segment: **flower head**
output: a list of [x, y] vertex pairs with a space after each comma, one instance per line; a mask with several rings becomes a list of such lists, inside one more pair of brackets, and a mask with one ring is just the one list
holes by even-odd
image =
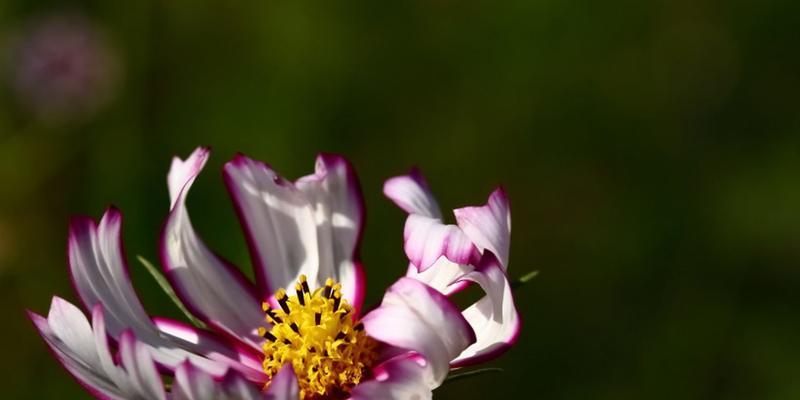
[[30, 111], [44, 118], [59, 118], [92, 113], [109, 99], [119, 71], [119, 64], [105, 35], [82, 16], [64, 14], [49, 16], [35, 21], [25, 30], [19, 34], [12, 47], [10, 57], [11, 84], [21, 104]]
[[[193, 229], [185, 203], [190, 187], [206, 163], [210, 151], [201, 147], [185, 160], [174, 158], [168, 177], [170, 210], [161, 235], [160, 256], [166, 277], [183, 304], [209, 328], [204, 329], [147, 314], [129, 281], [121, 241], [121, 213], [112, 207], [98, 223], [84, 216], [71, 221], [68, 249], [71, 279], [92, 320], [67, 301], [55, 296], [47, 318], [31, 312], [30, 317], [59, 360], [78, 381], [100, 399], [390, 399], [429, 398], [453, 367], [477, 363], [497, 356], [516, 340], [520, 326], [506, 273], [511, 219], [505, 192], [495, 190], [486, 205], [455, 210], [456, 226], [444, 223], [438, 206], [418, 171], [388, 180], [383, 192], [409, 214], [404, 232], [405, 250], [410, 261], [407, 273], [387, 290], [379, 307], [362, 316], [360, 311], [364, 295], [364, 274], [358, 255], [364, 215], [362, 195], [352, 167], [341, 156], [319, 155], [314, 173], [292, 183], [276, 174], [269, 166], [240, 155], [224, 166], [224, 177], [247, 238], [256, 273], [253, 284], [232, 265], [209, 250]], [[462, 311], [447, 297], [471, 284], [479, 285], [486, 295]], [[172, 385], [165, 385], [162, 374], [172, 376]]]

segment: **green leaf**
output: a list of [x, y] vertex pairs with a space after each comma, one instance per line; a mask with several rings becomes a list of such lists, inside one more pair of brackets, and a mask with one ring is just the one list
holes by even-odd
[[197, 328], [207, 329], [207, 325], [192, 315], [177, 296], [171, 286], [163, 275], [158, 270], [155, 266], [146, 259], [140, 255], [137, 256], [138, 261], [146, 268], [156, 281], [160, 287], [181, 311]]
[[536, 270], [528, 273], [519, 278], [518, 279], [511, 282], [511, 288], [513, 289], [517, 289], [521, 287], [532, 280], [537, 276], [538, 276], [539, 272], [540, 271]]
[[491, 367], [487, 368], [483, 368], [469, 371], [461, 373], [451, 374], [445, 379], [442, 385], [450, 383], [456, 381], [473, 377], [489, 373], [493, 373], [504, 372], [502, 368]]

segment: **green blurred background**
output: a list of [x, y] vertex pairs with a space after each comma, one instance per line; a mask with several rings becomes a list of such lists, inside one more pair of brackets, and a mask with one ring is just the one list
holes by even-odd
[[[0, 5], [0, 301], [3, 315], [0, 387], [6, 399], [88, 398], [49, 354], [23, 313], [25, 307], [45, 314], [52, 294], [75, 300], [66, 272], [65, 249], [68, 216], [80, 213], [98, 217], [110, 202], [124, 210], [126, 247], [136, 287], [152, 314], [180, 316], [133, 257], [140, 254], [155, 261], [157, 235], [168, 206], [165, 177], [172, 155], [186, 156], [197, 144], [213, 146], [212, 160], [189, 197], [195, 224], [210, 246], [247, 269], [251, 263], [219, 170], [237, 150], [270, 163], [288, 178], [310, 173], [316, 152], [339, 152], [351, 160], [359, 173], [369, 211], [362, 253], [368, 270], [368, 304], [378, 302], [384, 288], [405, 270], [401, 239], [404, 214], [381, 196], [382, 180], [419, 165], [445, 208], [482, 203], [496, 184], [506, 185], [513, 206], [512, 278], [536, 268], [541, 275], [515, 294], [525, 325], [517, 347], [493, 363], [507, 371], [464, 381], [436, 390], [437, 398], [641, 399], [800, 399], [800, 67], [800, 3], [795, 1], [623, 0], [597, 2], [568, 0], [344, 2], [282, 1], [3, 1]], [[56, 67], [41, 69], [36, 62], [49, 57]]]

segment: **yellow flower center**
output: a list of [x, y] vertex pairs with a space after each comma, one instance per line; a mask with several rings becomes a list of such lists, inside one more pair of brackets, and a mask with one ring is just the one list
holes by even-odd
[[353, 322], [352, 308], [342, 296], [340, 284], [329, 278], [324, 286], [311, 292], [305, 276], [301, 275], [295, 287], [295, 295], [289, 296], [283, 288], [274, 293], [280, 308], [272, 308], [265, 302], [263, 306], [267, 322], [273, 325], [270, 331], [261, 328], [259, 333], [266, 339], [263, 345], [264, 356], [263, 369], [270, 378], [279, 372], [285, 364], [291, 363], [298, 380], [301, 399], [346, 398], [351, 389], [362, 380], [377, 356], [377, 343], [366, 335], [362, 324]]

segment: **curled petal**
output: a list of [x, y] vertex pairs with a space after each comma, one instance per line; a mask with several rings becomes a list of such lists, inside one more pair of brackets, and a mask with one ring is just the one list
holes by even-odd
[[259, 300], [252, 286], [237, 269], [211, 252], [197, 235], [191, 223], [185, 204], [187, 193], [208, 158], [208, 149], [197, 149], [187, 160], [174, 159], [168, 178], [172, 207], [162, 232], [161, 243], [161, 258], [166, 274], [177, 294], [191, 311], [213, 327], [240, 340], [257, 351], [262, 340], [257, 333], [258, 327], [264, 324]]
[[352, 392], [352, 400], [370, 400], [374, 399], [391, 400], [402, 400], [413, 399], [420, 400], [432, 398], [432, 390], [429, 386], [430, 377], [432, 373], [429, 365], [425, 359], [417, 355], [411, 354], [402, 354], [384, 362], [374, 369], [375, 378], [356, 386]]
[[365, 316], [362, 320], [369, 335], [378, 340], [396, 347], [417, 352], [430, 364], [431, 374], [430, 380], [426, 383], [431, 389], [437, 387], [445, 378], [449, 370], [449, 362], [475, 341], [475, 333], [461, 314], [446, 297], [434, 289], [418, 281], [408, 278], [401, 278], [388, 289], [380, 306]]
[[363, 224], [363, 202], [357, 180], [349, 164], [340, 157], [325, 155], [318, 157], [314, 174], [299, 179], [296, 184], [281, 177], [265, 164], [240, 155], [224, 166], [225, 181], [245, 231], [255, 268], [256, 280], [263, 294], [270, 295], [280, 288], [292, 287], [302, 273], [306, 275], [311, 286], [322, 286], [328, 277], [343, 282], [343, 295], [358, 308], [363, 298], [363, 278], [360, 265], [357, 260], [357, 251]]
[[463, 315], [475, 331], [477, 340], [460, 354], [453, 362], [454, 367], [479, 363], [496, 357], [508, 349], [517, 339], [521, 326], [520, 318], [515, 307], [509, 282], [501, 266], [492, 253], [486, 253], [482, 259], [478, 269], [466, 275], [463, 280], [476, 282], [485, 291], [486, 295], [473, 305], [464, 310]]
[[500, 262], [501, 267], [505, 270], [508, 265], [509, 258], [511, 223], [510, 209], [507, 195], [503, 189], [499, 188], [491, 194], [486, 205], [477, 207], [466, 207], [453, 210], [455, 215], [458, 225], [482, 253], [487, 250], [495, 254]]
[[456, 264], [444, 257], [440, 257], [430, 268], [420, 273], [413, 264], [409, 264], [407, 271], [405, 276], [422, 282], [448, 296], [459, 291], [468, 286], [468, 282], [459, 282], [457, 281], [475, 268], [469, 264]]
[[457, 264], [469, 264], [475, 262], [479, 257], [478, 250], [458, 226], [444, 224], [438, 219], [413, 214], [408, 217], [405, 225], [404, 234], [405, 242], [404, 249], [411, 263], [418, 267], [419, 272], [423, 272], [432, 266], [442, 256]]
[[384, 184], [383, 193], [399, 207], [410, 214], [415, 214], [437, 219], [441, 220], [442, 216], [439, 206], [431, 192], [424, 178], [415, 167], [408, 175], [394, 177], [387, 180]]

